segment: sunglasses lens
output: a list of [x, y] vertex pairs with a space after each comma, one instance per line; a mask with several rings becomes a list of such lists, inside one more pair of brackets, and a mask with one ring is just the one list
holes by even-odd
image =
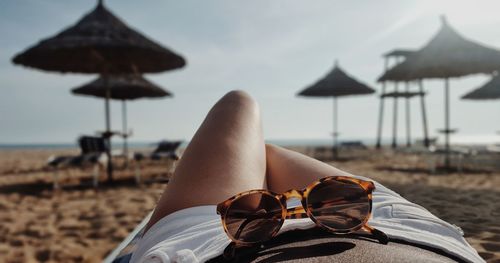
[[308, 195], [307, 202], [308, 209], [319, 224], [331, 230], [344, 231], [353, 230], [363, 225], [370, 212], [370, 202], [367, 193], [360, 185], [350, 181], [344, 180], [329, 180], [315, 186]]
[[250, 243], [261, 242], [269, 239], [280, 229], [282, 222], [282, 206], [278, 199], [266, 193], [254, 193], [250, 194], [244, 195], [233, 201], [226, 212], [225, 222], [228, 233], [230, 235], [237, 240]]

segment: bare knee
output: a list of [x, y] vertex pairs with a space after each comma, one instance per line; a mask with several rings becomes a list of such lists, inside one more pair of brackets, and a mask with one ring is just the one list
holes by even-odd
[[278, 149], [278, 147], [272, 144], [267, 144], [266, 142], [265, 146], [266, 154], [267, 158], [272, 158]]
[[224, 95], [222, 99], [222, 100], [226, 99], [233, 100], [243, 100], [241, 101], [250, 100], [254, 101], [253, 100], [250, 95], [246, 92], [242, 90], [232, 90]]
[[249, 94], [244, 91], [238, 90], [233, 90], [224, 95], [217, 103], [213, 108], [230, 108], [233, 110], [241, 109], [246, 110], [253, 112], [258, 112], [258, 104]]

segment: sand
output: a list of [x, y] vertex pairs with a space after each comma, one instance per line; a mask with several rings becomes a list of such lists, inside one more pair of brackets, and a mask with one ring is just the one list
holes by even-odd
[[[45, 167], [45, 162], [51, 154], [70, 154], [75, 152], [70, 150], [2, 150], [0, 154], [0, 262], [99, 262], [117, 245], [154, 206], [162, 191], [170, 174], [162, 163], [149, 163], [144, 169], [145, 184], [138, 186], [133, 182], [133, 169], [117, 169], [115, 186], [104, 186], [95, 191], [91, 186], [90, 181], [91, 169], [80, 170], [76, 169], [69, 170], [62, 180], [63, 190], [53, 192], [51, 188], [52, 172]], [[425, 207], [437, 216], [462, 228], [469, 243], [489, 262], [500, 262], [500, 172], [475, 172], [429, 175], [418, 156], [410, 154], [394, 153], [390, 151], [377, 152], [370, 150], [357, 154], [358, 158], [354, 158], [331, 164], [353, 173], [370, 177], [386, 185], [408, 199]]]
[[424, 207], [437, 216], [444, 220], [461, 227], [465, 234], [466, 239], [479, 253], [487, 262], [500, 262], [500, 212], [500, 172], [469, 171], [468, 173], [447, 173], [430, 174], [424, 165], [419, 165], [424, 162], [416, 155], [385, 152], [386, 153], [372, 156], [367, 160], [359, 161], [337, 162], [332, 165], [352, 173], [369, 177], [396, 191], [407, 199]]

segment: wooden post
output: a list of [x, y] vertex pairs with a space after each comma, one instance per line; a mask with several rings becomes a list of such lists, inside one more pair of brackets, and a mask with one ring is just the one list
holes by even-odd
[[338, 119], [338, 112], [337, 97], [334, 96], [333, 99], [333, 148], [332, 146], [333, 159], [337, 159], [338, 155], [338, 137], [338, 127], [337, 123]]
[[397, 128], [398, 110], [398, 99], [397, 95], [398, 91], [398, 82], [395, 82], [395, 92], [396, 94], [393, 99], [393, 129], [392, 144], [392, 148], [396, 148], [397, 146]]
[[[382, 133], [383, 127], [383, 123], [384, 105], [385, 97], [382, 96], [385, 94], [386, 88], [386, 81], [382, 81], [382, 89], [380, 98], [379, 115], [378, 125], [377, 134], [376, 148], [379, 149], [381, 148]], [[384, 70], [386, 73], [388, 66], [388, 59], [386, 56], [384, 64]]]
[[[410, 97], [411, 96], [407, 95], [405, 103], [406, 109], [406, 146], [409, 147], [411, 146], [411, 124], [410, 117], [411, 119], [410, 110]], [[408, 95], [409, 94], [409, 81], [405, 82], [405, 91]]]
[[128, 143], [127, 120], [127, 115], [126, 100], [122, 100], [122, 127], [123, 145], [123, 153], [125, 160], [125, 167], [128, 167]]
[[445, 101], [445, 127], [444, 131], [445, 137], [445, 168], [448, 169], [450, 168], [450, 143], [449, 136], [451, 131], [450, 130], [450, 117], [449, 92], [449, 79], [445, 77], [445, 87], [444, 91]]
[[425, 147], [429, 147], [430, 145], [428, 133], [428, 128], [426, 112], [425, 101], [425, 94], [424, 92], [422, 80], [418, 80], [418, 81], [420, 96], [421, 111], [423, 126], [424, 139], [424, 143]]
[[[111, 149], [111, 135], [110, 114], [110, 107], [109, 102], [111, 94], [110, 93], [109, 86], [106, 91], [105, 105], [106, 123], [105, 139], [107, 144], [108, 144], [107, 147], [106, 154], [108, 158], [107, 163], [107, 168], [108, 182], [112, 182], [113, 180], [112, 176], [113, 172], [112, 160]], [[105, 85], [107, 88], [107, 81], [105, 81]], [[106, 76], [103, 77], [106, 79]]]

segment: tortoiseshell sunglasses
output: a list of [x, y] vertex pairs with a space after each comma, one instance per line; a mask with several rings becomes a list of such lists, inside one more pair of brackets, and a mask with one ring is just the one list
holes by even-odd
[[[388, 244], [388, 239], [386, 234], [366, 224], [372, 212], [372, 193], [375, 188], [373, 182], [342, 176], [331, 176], [315, 181], [303, 190], [290, 190], [282, 194], [278, 194], [265, 190], [251, 190], [236, 195], [217, 205], [217, 213], [221, 216], [223, 228], [232, 241], [231, 246], [251, 246], [268, 240], [276, 235], [286, 219], [309, 218], [318, 226], [333, 233], [347, 234], [362, 229], [371, 234], [382, 244]], [[300, 199], [302, 206], [287, 209], [287, 201], [290, 197]]]

